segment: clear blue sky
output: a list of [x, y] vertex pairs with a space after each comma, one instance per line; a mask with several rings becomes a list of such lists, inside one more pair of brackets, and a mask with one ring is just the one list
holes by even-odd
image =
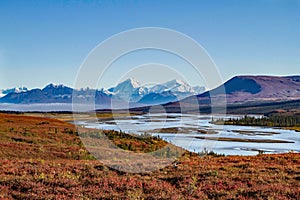
[[[129, 29], [149, 26], [169, 28], [179, 31], [193, 38], [207, 50], [219, 68], [222, 78], [226, 80], [238, 74], [254, 74], [281, 75], [300, 74], [300, 0], [194, 0], [181, 1], [171, 0], [127, 1], [117, 0], [107, 1], [103, 0], [95, 1], [91, 0], [67, 1], [55, 0], [47, 1], [41, 0], [31, 1], [1, 0], [0, 5], [0, 88], [5, 88], [24, 85], [30, 88], [41, 87], [51, 82], [60, 83], [72, 86], [79, 68], [84, 59], [95, 46], [112, 35]], [[113, 80], [106, 82], [105, 88], [113, 84]], [[199, 84], [194, 79], [191, 84]]]

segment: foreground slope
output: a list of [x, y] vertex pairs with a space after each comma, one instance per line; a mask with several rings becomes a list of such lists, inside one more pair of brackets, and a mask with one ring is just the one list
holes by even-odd
[[[178, 161], [176, 166], [170, 166], [150, 173], [138, 174], [133, 174], [117, 171], [101, 164], [86, 152], [77, 135], [75, 127], [71, 124], [54, 119], [16, 115], [0, 114], [0, 198], [7, 199], [172, 199], [300, 199], [300, 154], [264, 155], [249, 157], [232, 156], [224, 157], [208, 156], [200, 157], [195, 154], [187, 152]], [[131, 137], [125, 137], [119, 138], [119, 134], [110, 131], [110, 137], [121, 146], [129, 142], [137, 147], [146, 145], [142, 140], [138, 140]], [[159, 145], [167, 144], [162, 141], [158, 141]]]

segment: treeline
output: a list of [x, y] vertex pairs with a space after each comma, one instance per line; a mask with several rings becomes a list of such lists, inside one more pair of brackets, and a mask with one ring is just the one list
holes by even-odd
[[241, 125], [260, 126], [264, 126], [283, 127], [300, 127], [300, 115], [293, 115], [289, 116], [279, 115], [271, 115], [267, 117], [258, 118], [245, 115], [244, 117], [239, 119], [235, 119], [231, 118], [227, 120], [221, 119], [213, 120], [212, 123], [216, 124], [235, 125]]

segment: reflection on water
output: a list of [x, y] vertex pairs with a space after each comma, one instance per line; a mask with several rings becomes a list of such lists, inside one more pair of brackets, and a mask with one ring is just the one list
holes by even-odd
[[[200, 152], [205, 149], [212, 150], [217, 153], [228, 155], [255, 155], [262, 151], [266, 153], [280, 153], [292, 151], [296, 152], [300, 152], [300, 133], [293, 131], [267, 127], [236, 126], [226, 125], [227, 126], [209, 124], [212, 118], [219, 118], [223, 116], [215, 116], [184, 114], [171, 114], [151, 114], [135, 116], [131, 116], [120, 118], [113, 120], [100, 121], [99, 123], [81, 122], [81, 124], [89, 128], [93, 128], [115, 130], [121, 130], [128, 133], [141, 134], [146, 132], [153, 135], [158, 135], [165, 140], [179, 146], [191, 151]], [[231, 118], [242, 117], [240, 116], [226, 116]]]

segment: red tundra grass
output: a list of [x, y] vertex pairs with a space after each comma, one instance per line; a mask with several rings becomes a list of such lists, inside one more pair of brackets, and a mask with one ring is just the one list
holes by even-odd
[[[176, 167], [170, 166], [150, 173], [140, 174], [134, 174], [117, 171], [103, 165], [97, 161], [85, 150], [77, 134], [74, 125], [54, 119], [7, 114], [0, 114], [0, 199], [277, 199], [300, 199], [300, 154], [292, 153], [275, 155], [245, 156], [233, 156], [221, 157], [207, 156], [201, 157], [187, 151], [178, 161]], [[132, 149], [139, 149], [143, 142], [128, 137], [128, 140], [113, 138], [115, 143], [122, 146], [122, 143], [129, 144]], [[152, 143], [151, 148], [157, 144], [160, 148], [164, 141]], [[147, 148], [148, 143], [143, 145]]]

